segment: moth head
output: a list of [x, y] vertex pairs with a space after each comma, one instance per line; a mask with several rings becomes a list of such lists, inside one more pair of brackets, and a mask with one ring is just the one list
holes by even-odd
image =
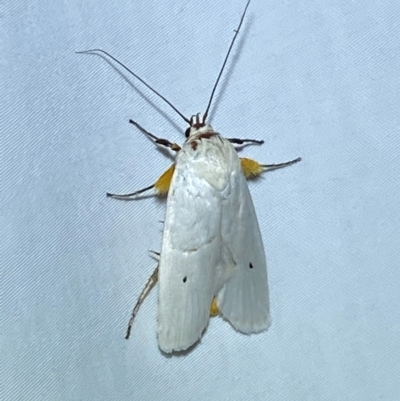
[[190, 126], [186, 129], [185, 133], [185, 137], [188, 138], [194, 135], [196, 135], [206, 133], [213, 133], [214, 131], [212, 127], [207, 123], [206, 123], [204, 118], [201, 118], [200, 113], [197, 113], [197, 114], [191, 117], [190, 120]]

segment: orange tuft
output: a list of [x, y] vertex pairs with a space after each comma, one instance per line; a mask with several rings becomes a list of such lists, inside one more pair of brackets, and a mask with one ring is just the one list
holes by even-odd
[[217, 303], [217, 301], [216, 297], [214, 297], [210, 308], [210, 316], [215, 317], [213, 316], [218, 316], [220, 313]]
[[252, 179], [258, 177], [263, 171], [263, 167], [261, 164], [254, 160], [246, 158], [240, 158], [242, 170], [246, 179]]
[[165, 196], [168, 193], [171, 182], [175, 167], [174, 163], [164, 172], [156, 182], [154, 185], [155, 190], [157, 195], [161, 196]]

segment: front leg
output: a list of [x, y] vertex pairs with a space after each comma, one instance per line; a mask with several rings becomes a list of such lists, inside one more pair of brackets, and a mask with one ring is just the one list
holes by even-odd
[[134, 125], [145, 134], [154, 140], [155, 143], [166, 147], [169, 148], [174, 151], [178, 152], [181, 148], [178, 144], [170, 142], [169, 140], [157, 137], [145, 129], [139, 124], [135, 121], [131, 119], [130, 118], [129, 122]]

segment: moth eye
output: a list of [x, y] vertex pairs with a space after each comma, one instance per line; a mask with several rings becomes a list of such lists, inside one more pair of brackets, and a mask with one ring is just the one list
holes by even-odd
[[188, 127], [185, 132], [185, 137], [188, 138], [190, 133], [190, 127]]

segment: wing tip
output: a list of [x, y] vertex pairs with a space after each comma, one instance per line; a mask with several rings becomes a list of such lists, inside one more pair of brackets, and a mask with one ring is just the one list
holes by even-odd
[[208, 325], [208, 320], [206, 326], [202, 330], [196, 331], [196, 334], [186, 336], [186, 338], [182, 338], [183, 336], [176, 333], [169, 332], [168, 334], [160, 330], [158, 333], [158, 345], [161, 351], [166, 354], [172, 354], [185, 355], [193, 350], [201, 341], [202, 336], [204, 335], [207, 329]]
[[267, 331], [271, 324], [270, 314], [264, 316], [260, 319], [244, 320], [240, 319], [234, 320], [236, 319], [231, 319], [223, 318], [229, 322], [234, 329], [239, 332], [247, 335], [256, 334]]
[[197, 338], [194, 342], [190, 340], [184, 342], [178, 341], [170, 341], [163, 339], [159, 335], [158, 341], [158, 345], [161, 351], [165, 354], [172, 355], [170, 354], [185, 355], [191, 352], [198, 344], [201, 340], [201, 336]]

